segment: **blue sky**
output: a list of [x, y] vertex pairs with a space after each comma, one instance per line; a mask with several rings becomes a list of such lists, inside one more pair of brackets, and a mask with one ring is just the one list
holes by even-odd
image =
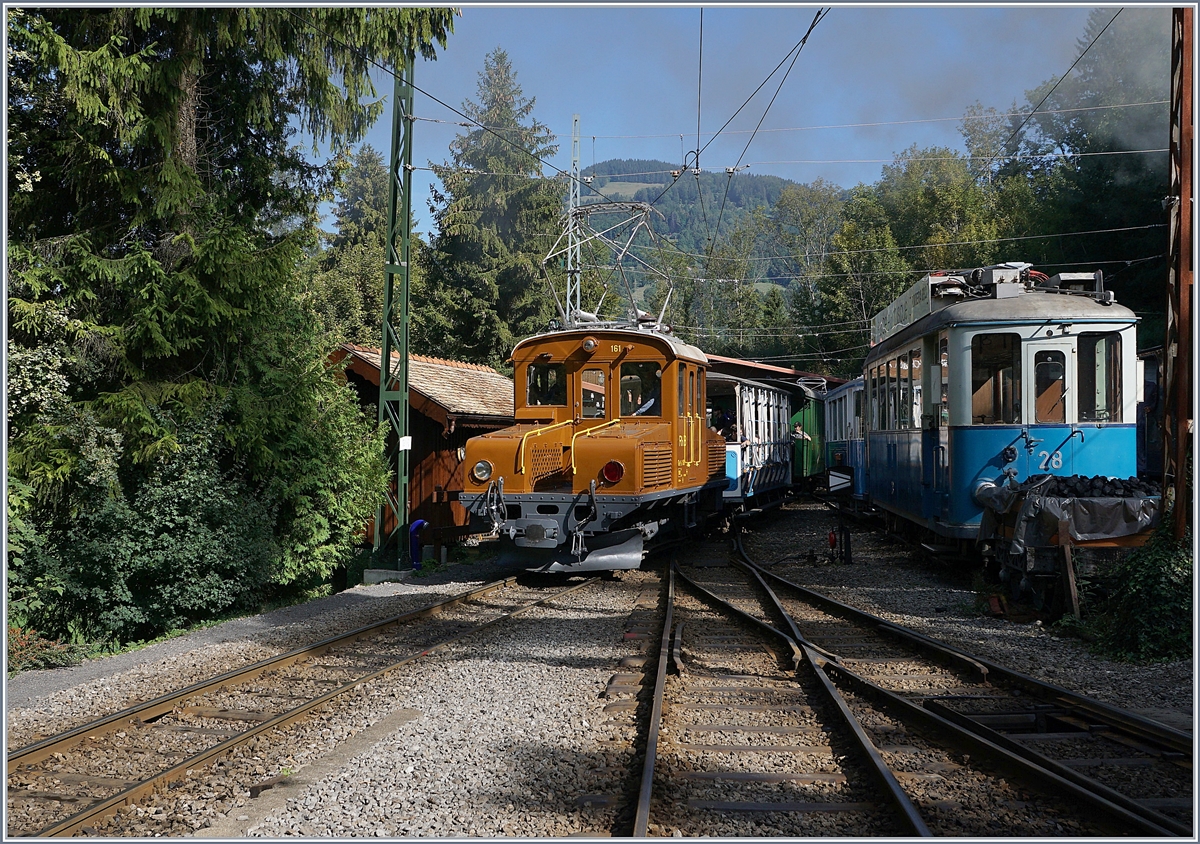
[[[878, 180], [883, 160], [915, 143], [963, 148], [957, 120], [975, 101], [1003, 110], [1025, 101], [1025, 91], [1066, 71], [1076, 57], [1090, 6], [1042, 7], [972, 7], [834, 7], [815, 29], [743, 160], [750, 173], [772, 174], [806, 182], [819, 177], [846, 186]], [[498, 46], [507, 51], [525, 95], [536, 99], [534, 114], [558, 136], [559, 151], [552, 164], [569, 171], [572, 114], [581, 117], [581, 167], [611, 158], [658, 158], [673, 162], [696, 146], [700, 6], [551, 7], [466, 6], [437, 61], [417, 60], [414, 84], [455, 108], [474, 98], [485, 55]], [[706, 142], [801, 38], [814, 17], [816, 6], [754, 7], [742, 5], [705, 8], [700, 118], [701, 142]], [[701, 167], [718, 171], [735, 164], [777, 85], [782, 69], [702, 155]], [[448, 161], [448, 143], [462, 127], [421, 121], [414, 125], [414, 165]], [[417, 171], [414, 180], [414, 210], [420, 231], [428, 230], [429, 171]], [[462, 119], [419, 92], [414, 105], [416, 116], [454, 121]], [[389, 148], [390, 110], [369, 133], [368, 141], [386, 156]], [[846, 128], [810, 128], [896, 121], [929, 121]], [[377, 87], [390, 98], [391, 82], [380, 78]]]

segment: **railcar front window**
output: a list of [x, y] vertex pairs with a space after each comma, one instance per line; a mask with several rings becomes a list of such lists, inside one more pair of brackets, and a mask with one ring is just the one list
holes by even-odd
[[662, 373], [658, 363], [654, 362], [622, 363], [620, 384], [621, 394], [621, 416], [637, 416], [662, 417], [661, 380]]
[[1079, 418], [1081, 422], [1122, 422], [1121, 371], [1121, 341], [1118, 332], [1105, 333], [1084, 333], [1079, 336], [1078, 349]]
[[1038, 423], [1066, 423], [1065, 355], [1062, 351], [1038, 351], [1035, 356], [1035, 418]]
[[1018, 424], [1021, 420], [1019, 399], [1021, 384], [1020, 335], [1007, 334], [980, 334], [972, 337], [972, 423], [981, 425], [1000, 424]]
[[602, 418], [606, 417], [605, 390], [605, 372], [601, 369], [584, 369], [581, 374], [582, 388], [582, 418]]
[[527, 372], [527, 406], [565, 406], [567, 402], [566, 375], [565, 363], [534, 363], [529, 365]]

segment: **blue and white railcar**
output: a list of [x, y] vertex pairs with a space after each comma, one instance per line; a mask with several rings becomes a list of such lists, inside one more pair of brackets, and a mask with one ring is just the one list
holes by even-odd
[[862, 501], [867, 498], [865, 441], [862, 423], [864, 394], [864, 379], [860, 377], [827, 391], [824, 397], [825, 463], [830, 472], [837, 474], [850, 470], [851, 483], [848, 492], [856, 500]]
[[726, 438], [726, 472], [728, 483], [722, 494], [725, 505], [735, 512], [781, 503], [792, 482], [792, 442], [789, 425], [792, 399], [788, 392], [756, 381], [709, 371], [707, 385], [710, 425]]
[[1101, 273], [1066, 273], [1050, 277], [1030, 270], [1028, 264], [1009, 264], [927, 276], [874, 319], [872, 348], [864, 364], [868, 490], [873, 504], [949, 538], [975, 538], [983, 510], [976, 496], [981, 487], [1040, 474], [1128, 477], [1136, 473], [1136, 410], [1139, 392], [1135, 329], [1137, 317], [1104, 289]]

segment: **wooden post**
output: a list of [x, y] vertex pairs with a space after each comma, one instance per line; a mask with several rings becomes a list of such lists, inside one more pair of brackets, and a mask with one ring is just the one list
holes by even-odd
[[1060, 520], [1058, 524], [1058, 533], [1059, 545], [1063, 548], [1064, 565], [1068, 596], [1072, 612], [1077, 621], [1081, 618], [1078, 595], [1073, 564], [1072, 549], [1068, 520]]
[[1164, 347], [1164, 501], [1171, 500], [1173, 533], [1178, 540], [1186, 532], [1192, 508], [1188, 493], [1192, 431], [1192, 331], [1191, 296], [1193, 283], [1192, 170], [1194, 119], [1192, 106], [1193, 88], [1193, 45], [1194, 9], [1174, 8], [1172, 18], [1172, 75], [1169, 137], [1170, 185], [1169, 271], [1167, 329]]

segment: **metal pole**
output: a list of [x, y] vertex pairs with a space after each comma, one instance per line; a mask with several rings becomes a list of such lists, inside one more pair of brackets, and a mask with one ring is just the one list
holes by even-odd
[[580, 115], [573, 115], [571, 172], [568, 217], [568, 246], [567, 269], [568, 288], [566, 298], [568, 324], [573, 324], [581, 308], [581, 253], [578, 221], [574, 212], [580, 205], [580, 169], [579, 165], [580, 139], [579, 131]]
[[1188, 494], [1192, 429], [1192, 356], [1191, 297], [1193, 281], [1192, 168], [1194, 121], [1192, 96], [1194, 9], [1174, 8], [1172, 18], [1172, 81], [1170, 135], [1169, 139], [1171, 192], [1170, 245], [1171, 264], [1169, 274], [1167, 328], [1164, 346], [1164, 497], [1172, 500], [1172, 527], [1175, 538], [1181, 538], [1187, 530], [1192, 504]]
[[[380, 373], [379, 422], [389, 428], [385, 454], [395, 487], [389, 488], [377, 512], [375, 523], [374, 550], [382, 563], [385, 559], [399, 567], [399, 558], [404, 549], [409, 509], [409, 451], [412, 443], [408, 430], [408, 381], [409, 261], [411, 210], [412, 134], [413, 89], [411, 85], [414, 60], [411, 55], [406, 60], [402, 74], [394, 79], [392, 137], [389, 168], [389, 202], [385, 265]], [[393, 351], [398, 358], [393, 362]]]

